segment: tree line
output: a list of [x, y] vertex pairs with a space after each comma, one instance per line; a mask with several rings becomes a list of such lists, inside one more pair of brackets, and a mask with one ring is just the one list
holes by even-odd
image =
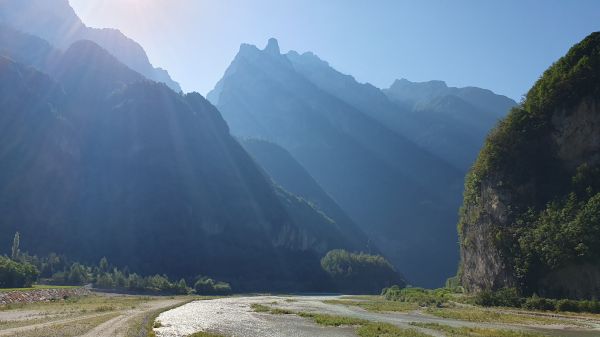
[[91, 284], [94, 288], [124, 291], [158, 293], [181, 294], [188, 294], [193, 293], [205, 295], [229, 294], [233, 291], [228, 283], [215, 280], [205, 276], [199, 276], [187, 280], [183, 278], [178, 281], [169, 279], [168, 275], [158, 275], [144, 276], [130, 271], [128, 267], [121, 268], [111, 265], [104, 256], [96, 265], [88, 265], [73, 261], [62, 255], [51, 253], [45, 256], [30, 255], [29, 253], [20, 251], [20, 235], [17, 231], [14, 237], [10, 256], [0, 256], [0, 288], [25, 288], [30, 287], [36, 282], [54, 285], [70, 285], [77, 286]]

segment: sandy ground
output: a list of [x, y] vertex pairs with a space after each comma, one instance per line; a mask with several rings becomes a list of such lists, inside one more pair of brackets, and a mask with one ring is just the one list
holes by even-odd
[[[205, 331], [221, 333], [228, 336], [239, 337], [261, 336], [266, 337], [303, 337], [326, 336], [347, 337], [356, 336], [353, 328], [320, 327], [315, 324], [309, 319], [302, 318], [295, 315], [276, 315], [253, 312], [250, 305], [257, 303], [273, 307], [288, 309], [295, 312], [314, 312], [360, 318], [380, 322], [390, 323], [403, 328], [414, 328], [408, 324], [412, 322], [437, 323], [454, 326], [470, 326], [503, 329], [517, 329], [524, 330], [523, 326], [503, 324], [472, 323], [464, 321], [444, 319], [425, 314], [419, 311], [415, 311], [407, 313], [386, 313], [370, 312], [357, 307], [323, 303], [324, 300], [340, 298], [328, 296], [299, 296], [289, 297], [267, 296], [255, 296], [251, 297], [235, 297], [193, 302], [163, 313], [158, 318], [162, 326], [155, 330], [158, 337], [183, 337], [198, 331]], [[553, 329], [525, 328], [555, 336], [576, 337], [600, 336], [600, 330], [588, 331], [565, 330], [563, 326]], [[444, 335], [427, 330], [428, 334], [440, 336]]]
[[[131, 320], [135, 318], [161, 309], [170, 307], [188, 300], [184, 298], [175, 298], [173, 299], [162, 299], [154, 300], [144, 303], [133, 309], [117, 311], [118, 316], [103, 323], [94, 328], [84, 335], [84, 337], [120, 337], [126, 331]], [[30, 330], [37, 329], [48, 328], [54, 325], [73, 323], [83, 319], [107, 315], [107, 312], [86, 314], [76, 317], [72, 317], [64, 319], [56, 319], [49, 322], [29, 325], [22, 327], [13, 328], [0, 330], [0, 337], [11, 336], [19, 336], [19, 334]], [[41, 312], [33, 310], [12, 311], [0, 312], [0, 321], [19, 321], [40, 318], [46, 318], [51, 317]]]

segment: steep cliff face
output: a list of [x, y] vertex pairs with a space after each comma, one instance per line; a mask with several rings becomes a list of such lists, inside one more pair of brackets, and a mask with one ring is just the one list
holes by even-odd
[[[600, 33], [593, 33], [570, 50], [568, 54], [548, 69], [527, 95], [525, 101], [508, 115], [489, 136], [475, 164], [466, 178], [464, 203], [459, 224], [462, 263], [459, 273], [462, 283], [470, 291], [508, 287], [518, 287], [525, 293], [537, 293], [541, 295], [588, 298], [600, 295], [600, 165]], [[569, 274], [581, 277], [565, 277]]]

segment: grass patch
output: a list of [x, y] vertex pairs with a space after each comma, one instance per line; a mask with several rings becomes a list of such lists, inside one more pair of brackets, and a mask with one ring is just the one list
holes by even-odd
[[251, 309], [255, 312], [270, 312], [271, 308], [265, 305], [260, 304], [256, 303], [252, 303], [254, 304], [251, 304]]
[[[291, 311], [286, 309], [278, 308], [273, 308], [262, 304], [254, 303], [252, 304], [251, 305], [251, 309], [255, 312], [264, 313], [268, 313], [278, 315], [293, 314], [295, 313]], [[276, 303], [278, 302], [273, 302]]]
[[402, 329], [390, 324], [384, 323], [370, 323], [362, 326], [358, 328], [356, 332], [361, 337], [431, 337], [431, 336], [420, 332], [414, 329]]
[[197, 332], [187, 337], [226, 337], [225, 335], [212, 333], [210, 332]]
[[461, 320], [473, 322], [492, 323], [526, 324], [529, 325], [550, 325], [554, 324], [582, 326], [582, 323], [564, 320], [556, 318], [536, 316], [532, 315], [500, 312], [493, 310], [489, 310], [478, 308], [428, 308], [425, 312], [441, 318]]
[[110, 313], [106, 314], [82, 319], [65, 323], [61, 323], [41, 328], [37, 328], [26, 331], [22, 331], [18, 333], [18, 337], [73, 337], [83, 335], [95, 327], [119, 315], [118, 313]]
[[368, 324], [369, 321], [362, 319], [350, 317], [324, 314], [305, 312], [300, 312], [296, 314], [301, 317], [313, 319], [317, 324], [327, 326], [352, 326]]
[[0, 332], [3, 330], [21, 327], [33, 325], [41, 324], [64, 319], [69, 317], [63, 315], [42, 315], [38, 316], [33, 316], [29, 319], [17, 320], [12, 320], [0, 321]]
[[443, 332], [447, 337], [544, 337], [545, 335], [537, 333], [513, 330], [503, 330], [486, 328], [468, 327], [452, 327], [447, 325], [443, 325], [435, 323], [410, 323], [414, 326]]
[[270, 310], [270, 312], [271, 314], [280, 315], [294, 314], [295, 313], [287, 309], [278, 308], [274, 308]]
[[327, 300], [322, 302], [327, 304], [331, 304], [351, 306], [356, 306], [372, 312], [405, 312], [415, 310], [419, 308], [419, 304], [411, 302], [389, 301], [377, 296], [375, 300], [372, 297], [366, 300], [349, 300], [343, 299]]
[[116, 296], [112, 297], [95, 295], [81, 297], [70, 297], [64, 300], [60, 300], [48, 302], [22, 303], [17, 303], [0, 306], [0, 310], [27, 310], [38, 311], [50, 314], [58, 314], [81, 313], [110, 311], [128, 309], [134, 307], [153, 299], [146, 297]]
[[45, 285], [33, 285], [32, 287], [24, 288], [0, 288], [0, 293], [4, 292], [21, 291], [44, 290], [42, 289], [70, 289], [81, 288], [81, 286], [65, 286]]

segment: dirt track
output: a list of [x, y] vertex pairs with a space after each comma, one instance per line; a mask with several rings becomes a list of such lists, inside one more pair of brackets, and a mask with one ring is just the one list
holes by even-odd
[[[114, 314], [119, 315], [100, 324], [81, 336], [86, 337], [119, 337], [124, 336], [130, 326], [131, 320], [139, 318], [140, 322], [144, 321], [145, 316], [149, 316], [161, 309], [165, 309], [187, 301], [187, 298], [176, 298], [174, 299], [153, 299], [134, 308], [126, 310], [121, 310], [113, 312], [103, 312], [99, 313], [83, 314], [79, 316], [60, 319], [52, 319], [51, 321], [19, 327], [0, 330], [0, 337], [18, 336], [29, 331], [43, 329], [50, 329], [54, 326], [75, 323], [82, 320]], [[12, 318], [11, 321], [20, 321], [40, 317], [47, 317], [43, 313], [29, 310], [21, 312], [20, 311], [0, 313], [0, 319]]]

